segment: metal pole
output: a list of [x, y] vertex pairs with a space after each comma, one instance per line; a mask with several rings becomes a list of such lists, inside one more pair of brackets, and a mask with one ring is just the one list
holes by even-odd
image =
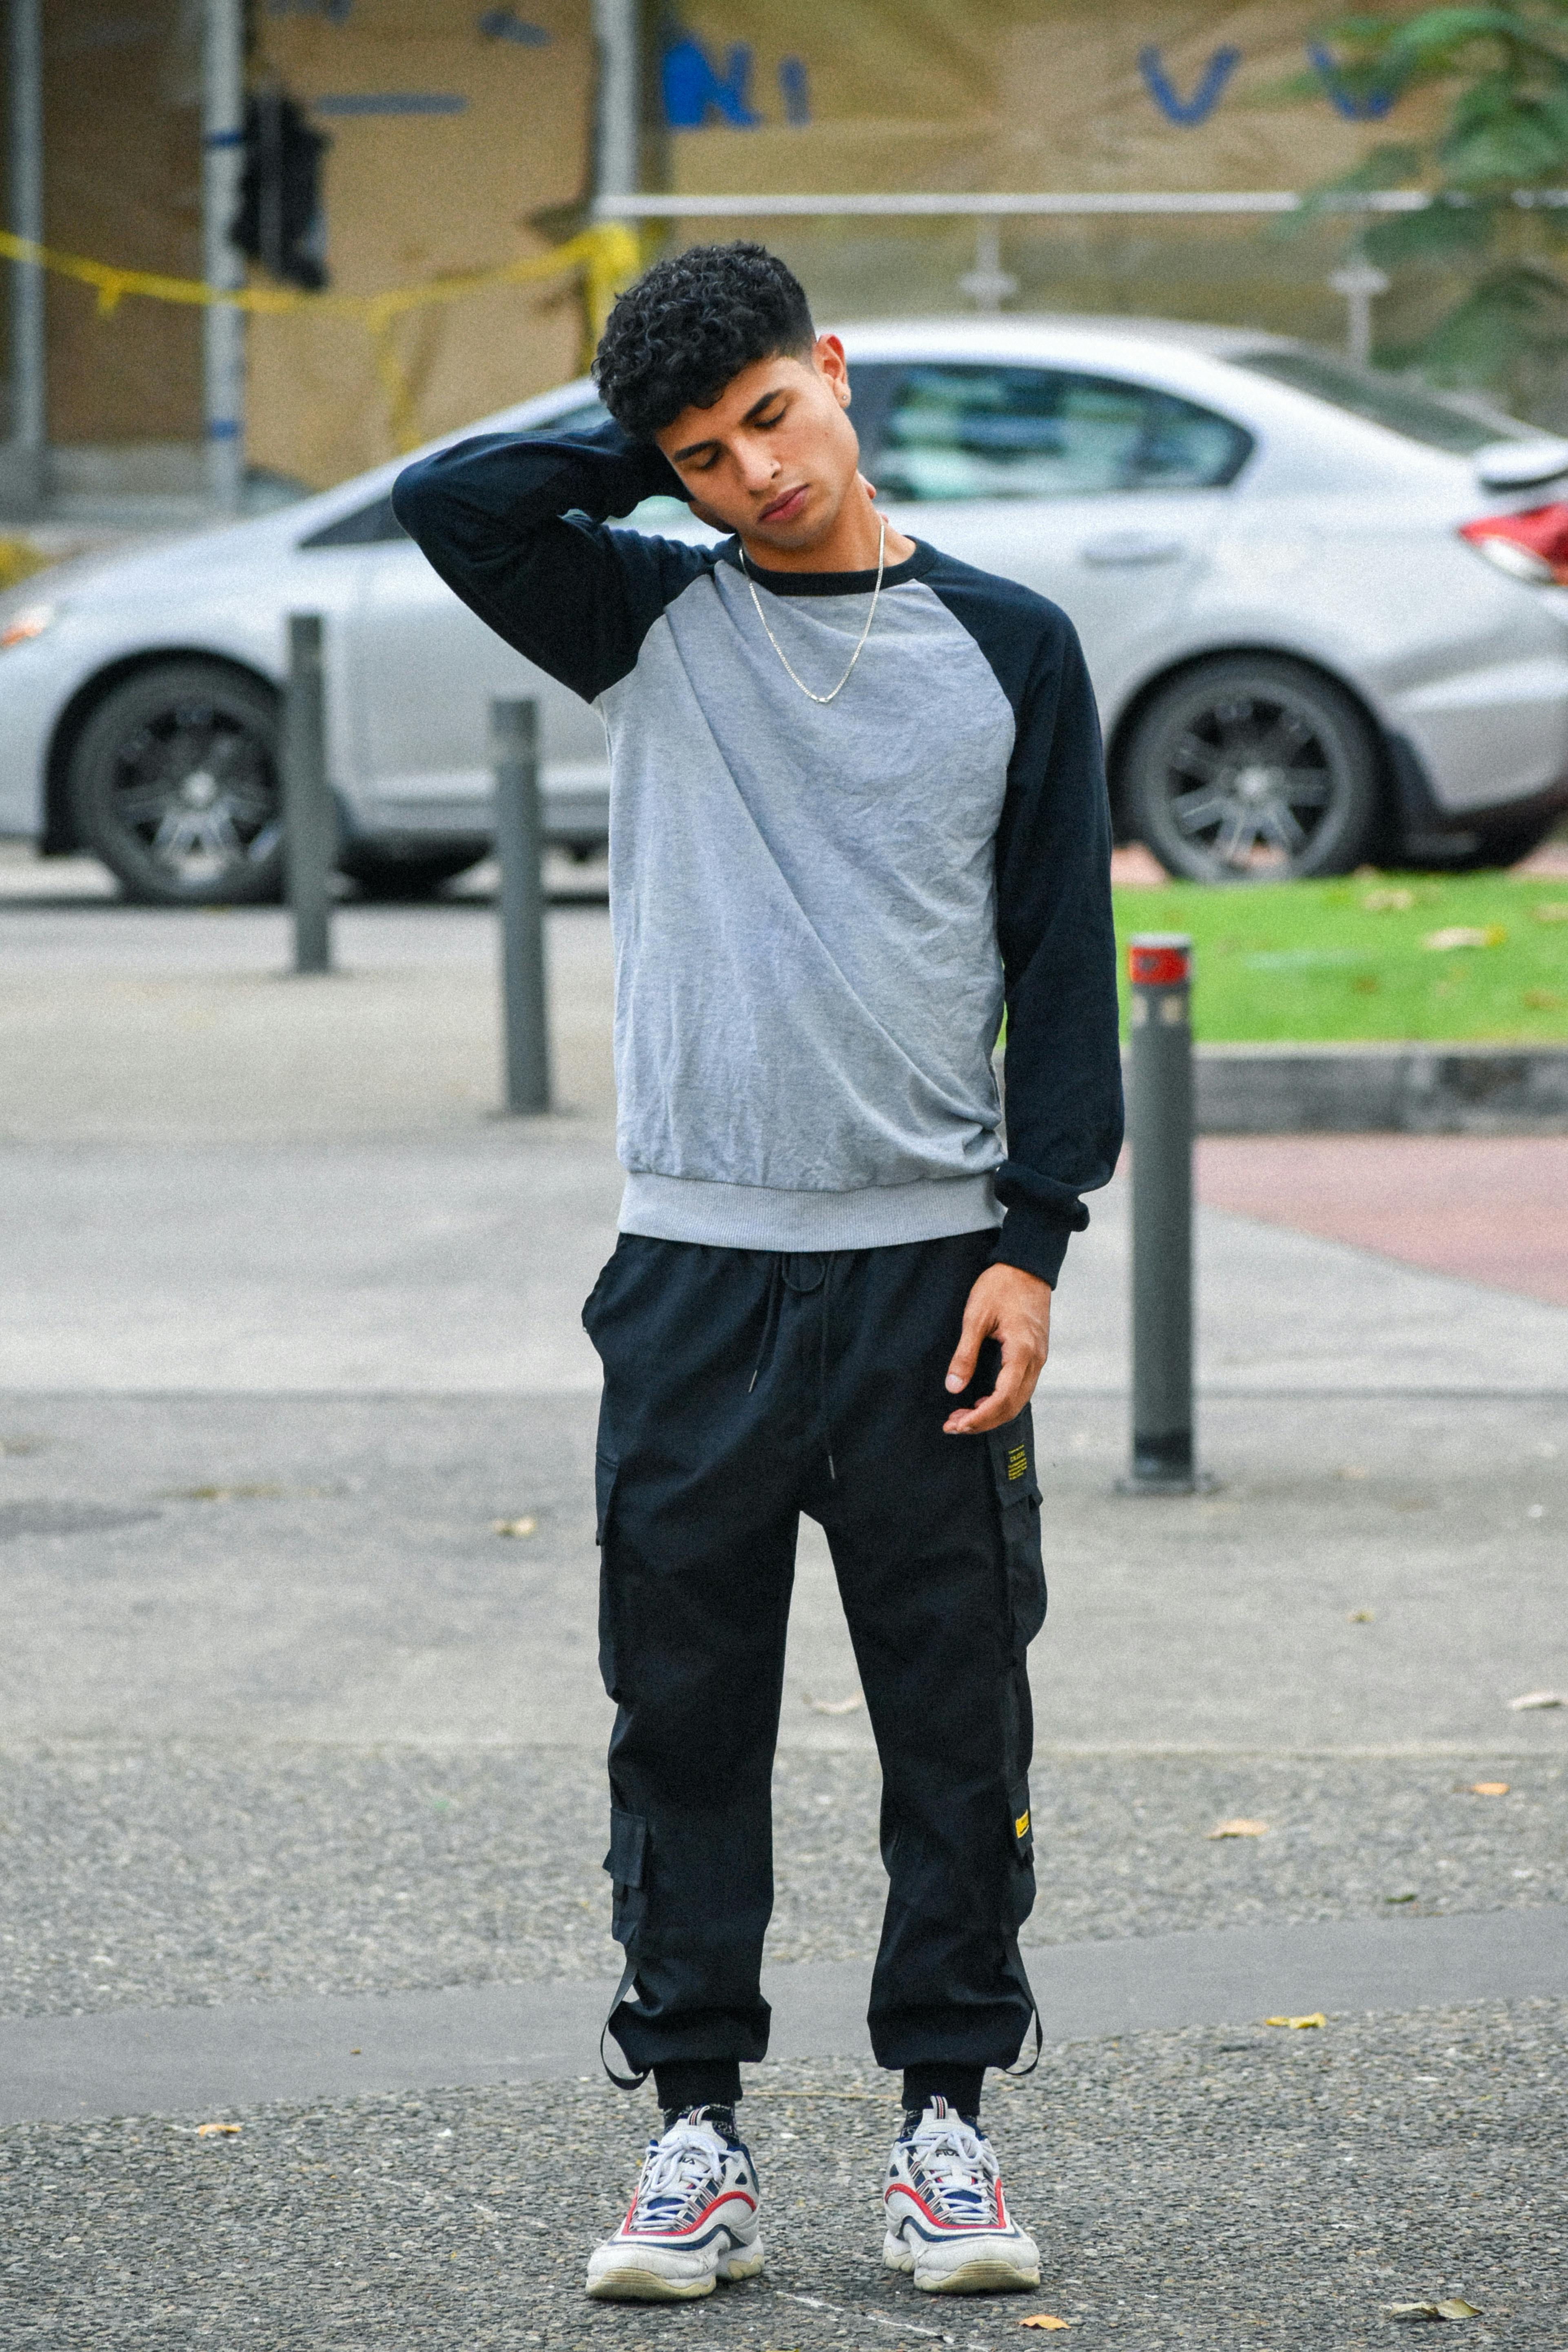
[[1194, 1467], [1193, 1391], [1192, 1224], [1193, 1081], [1190, 1014], [1191, 940], [1184, 935], [1135, 936], [1129, 944], [1129, 976], [1132, 985], [1131, 1122], [1132, 1162], [1132, 1386], [1131, 1470], [1122, 1492], [1184, 1495], [1203, 1484]]
[[1356, 255], [1342, 268], [1331, 274], [1328, 281], [1331, 289], [1347, 301], [1346, 347], [1349, 357], [1363, 364], [1370, 364], [1373, 346], [1372, 300], [1389, 290], [1390, 281], [1386, 275], [1367, 261], [1363, 256]]
[[538, 777], [538, 711], [533, 700], [495, 700], [490, 705], [491, 743], [495, 772], [495, 835], [501, 877], [500, 906], [506, 1109], [512, 1114], [539, 1113], [551, 1108], [551, 1084], [547, 988], [543, 937], [542, 834]]
[[293, 918], [296, 973], [323, 973], [331, 971], [331, 880], [337, 847], [336, 820], [327, 776], [322, 620], [319, 614], [292, 614], [289, 617], [289, 670], [283, 746], [283, 799], [287, 892]]
[[[12, 387], [10, 429], [0, 485], [7, 506], [20, 516], [38, 510], [47, 492], [47, 407], [45, 272], [38, 263], [18, 261], [12, 264]], [[38, 244], [44, 236], [43, 116], [41, 0], [10, 0], [9, 52], [10, 225], [15, 235]]]
[[[238, 207], [244, 157], [243, 0], [205, 0], [203, 226], [205, 278], [217, 291], [237, 291], [245, 282], [244, 260], [229, 234]], [[221, 513], [239, 512], [244, 484], [245, 314], [229, 304], [211, 304], [204, 314], [204, 400], [208, 489], [213, 504]]]
[[596, 201], [628, 196], [637, 192], [640, 174], [640, 35], [638, 0], [594, 0], [593, 21], [598, 57], [594, 179]]

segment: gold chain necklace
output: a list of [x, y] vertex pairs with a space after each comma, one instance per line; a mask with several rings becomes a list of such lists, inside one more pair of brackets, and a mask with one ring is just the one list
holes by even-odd
[[826, 705], [834, 700], [847, 682], [869, 635], [882, 586], [885, 560], [886, 517], [879, 517], [879, 558], [876, 583], [867, 620], [846, 670], [836, 687], [827, 694], [816, 694], [800, 679], [773, 635], [762, 607], [756, 585], [747, 565], [743, 544], [737, 541], [742, 571], [745, 574], [755, 610], [769, 642], [794, 684], [816, 704]]

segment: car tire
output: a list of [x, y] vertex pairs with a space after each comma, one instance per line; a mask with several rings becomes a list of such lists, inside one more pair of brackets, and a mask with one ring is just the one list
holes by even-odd
[[352, 845], [340, 851], [337, 863], [340, 870], [357, 883], [365, 898], [382, 901], [415, 901], [430, 898], [444, 883], [477, 865], [487, 853], [482, 849], [468, 849], [419, 857], [398, 857], [362, 845]]
[[1350, 872], [1367, 856], [1384, 819], [1377, 750], [1365, 716], [1344, 689], [1306, 666], [1281, 656], [1234, 655], [1199, 661], [1161, 688], [1140, 716], [1128, 745], [1122, 772], [1129, 828], [1177, 877], [1208, 883], [1305, 878]]
[[108, 693], [89, 719], [70, 756], [68, 787], [78, 840], [110, 866], [132, 901], [166, 906], [252, 903], [278, 898], [282, 880], [281, 796], [278, 761], [279, 709], [273, 692], [258, 679], [220, 663], [189, 659], [158, 664], [131, 677]]

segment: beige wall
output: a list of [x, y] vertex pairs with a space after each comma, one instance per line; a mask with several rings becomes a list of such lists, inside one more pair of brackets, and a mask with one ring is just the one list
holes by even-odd
[[[464, 98], [461, 114], [318, 118], [332, 140], [324, 172], [329, 259], [334, 290], [363, 294], [521, 258], [559, 240], [532, 223], [541, 209], [570, 204], [585, 187], [593, 63], [587, 0], [524, 0], [517, 14], [551, 36], [546, 47], [488, 39], [477, 30], [481, 0], [357, 0], [344, 24], [302, 12], [260, 17], [259, 70], [274, 69], [302, 105], [334, 93], [427, 92]], [[303, 315], [254, 320], [250, 328], [248, 449], [252, 460], [324, 485], [395, 453], [367, 336], [357, 325]], [[398, 356], [413, 384], [420, 434], [454, 427], [568, 377], [578, 364], [582, 312], [571, 284], [559, 289], [504, 289], [416, 314], [397, 328]]]
[[[46, 236], [56, 247], [140, 268], [186, 276], [201, 276], [199, 57], [191, 9], [180, 0], [47, 0], [44, 9]], [[195, 440], [201, 436], [200, 330], [196, 313], [146, 302], [125, 302], [110, 320], [98, 317], [90, 290], [53, 278], [46, 293], [49, 437], [58, 445]]]

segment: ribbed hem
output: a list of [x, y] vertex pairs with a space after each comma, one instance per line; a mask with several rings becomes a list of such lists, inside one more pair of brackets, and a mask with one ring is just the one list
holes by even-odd
[[1003, 1222], [989, 1174], [841, 1192], [779, 1190], [635, 1172], [627, 1177], [619, 1220], [620, 1231], [651, 1237], [730, 1247], [785, 1252], [816, 1252], [895, 1245], [995, 1228]]

